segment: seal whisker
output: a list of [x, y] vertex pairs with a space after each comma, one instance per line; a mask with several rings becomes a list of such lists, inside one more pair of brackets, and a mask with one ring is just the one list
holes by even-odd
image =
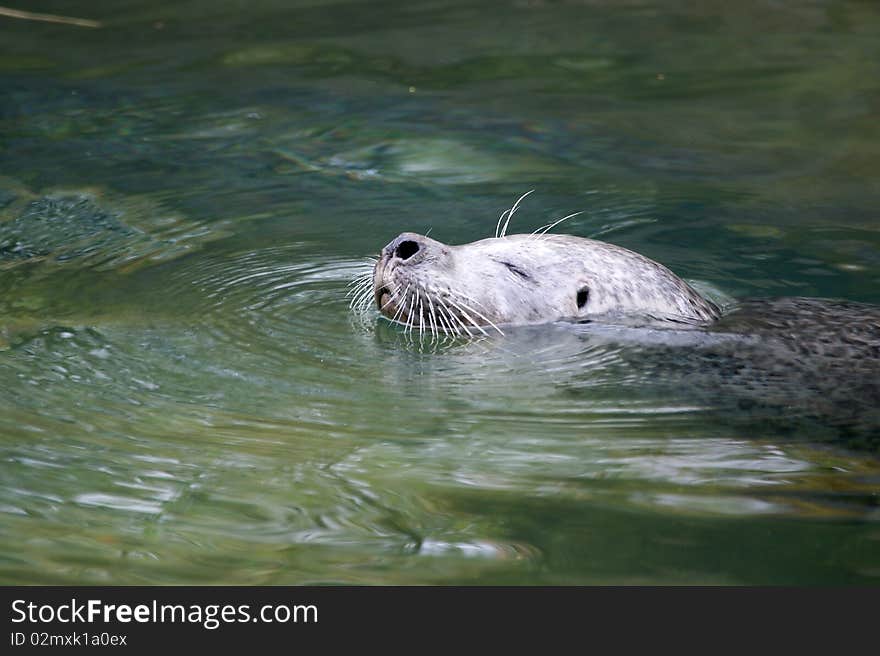
[[488, 311], [488, 309], [485, 304], [469, 295], [463, 294], [460, 292], [455, 292], [456, 296], [460, 302], [463, 301], [474, 304]]
[[421, 295], [417, 289], [416, 293], [418, 301], [419, 325], [419, 340], [420, 346], [423, 345], [425, 332], [424, 327], [424, 313], [422, 300]]
[[354, 296], [360, 293], [364, 288], [372, 285], [372, 281], [371, 277], [361, 279], [349, 284], [349, 289], [346, 296]]
[[349, 308], [360, 313], [364, 313], [372, 302], [373, 297], [371, 285], [359, 289], [357, 294], [353, 295], [349, 303]]
[[545, 226], [543, 226], [530, 234], [537, 236], [535, 237], [540, 236], [545, 234], [553, 228], [563, 222], [569, 219], [584, 213], [585, 209], [568, 215], [557, 220]]
[[[470, 337], [474, 336], [470, 329], [458, 315], [450, 311], [450, 316], [455, 319], [457, 323], [466, 334]], [[461, 336], [461, 332], [457, 332], [458, 335]]]
[[399, 298], [400, 287], [397, 287], [389, 296], [389, 298], [379, 309], [380, 312], [384, 312], [385, 308]]
[[357, 293], [367, 284], [371, 281], [365, 279], [361, 279], [349, 284], [349, 288], [347, 292], [347, 296], [351, 296]]
[[409, 323], [409, 317], [406, 309], [409, 302], [409, 291], [402, 297], [399, 309], [399, 316], [397, 320], [400, 323], [404, 326], [404, 333]]
[[371, 299], [371, 289], [372, 285], [368, 282], [353, 290], [348, 294], [351, 298], [349, 305], [350, 309], [357, 309], [362, 312], [365, 308], [365, 303], [368, 304]]
[[535, 191], [536, 190], [532, 189], [521, 196], [510, 209], [506, 220], [500, 233], [500, 237], [505, 237], [511, 219], [518, 208], [523, 199]]
[[450, 303], [459, 310], [464, 318], [466, 319], [475, 327], [482, 333], [486, 336], [489, 334], [467, 313], [467, 311], [454, 301], [450, 298]]
[[534, 236], [541, 232], [541, 231], [549, 229], [552, 225], [553, 224], [546, 224], [542, 226], [541, 226], [531, 233], [530, 232], [530, 236]]
[[362, 298], [362, 290], [358, 290], [357, 289], [358, 293], [354, 295], [350, 294], [351, 298], [349, 304], [349, 308], [353, 310], [359, 307], [359, 304]]
[[414, 325], [414, 319], [415, 303], [418, 293], [417, 287], [410, 296], [409, 309], [407, 313], [407, 329], [411, 335]]
[[449, 324], [444, 316], [445, 310], [443, 306], [443, 301], [438, 296], [438, 306], [437, 311], [438, 319], [442, 327], [444, 333], [452, 335], [454, 331], [453, 330], [451, 324]]
[[458, 332], [453, 325], [449, 316], [448, 309], [445, 303], [441, 297], [437, 297], [438, 305], [438, 313], [444, 326], [445, 333], [453, 334]]
[[358, 293], [360, 295], [366, 296], [368, 298], [372, 297], [373, 291], [373, 278], [371, 273], [366, 277], [365, 277], [361, 285], [357, 287]]
[[365, 290], [370, 291], [372, 287], [372, 280], [373, 279], [369, 278], [362, 281], [359, 286], [352, 288], [351, 294], [353, 295], [362, 294]]
[[437, 329], [436, 318], [433, 305], [430, 294], [426, 294], [426, 298], [430, 314], [429, 316], [432, 333], [436, 339], [437, 333]]
[[358, 306], [359, 311], [362, 313], [366, 311], [369, 308], [373, 301], [373, 294], [371, 288], [367, 288], [362, 295], [361, 300]]
[[348, 283], [348, 287], [353, 287], [358, 285], [363, 281], [372, 279], [373, 273], [372, 269], [358, 274], [352, 278], [352, 280]]
[[468, 325], [457, 315], [453, 314], [454, 317], [463, 330], [466, 332], [469, 337], [474, 337], [474, 333], [470, 329]]
[[[503, 335], [504, 331], [496, 325], [494, 321], [478, 310], [475, 309], [463, 301], [461, 297], [459, 297], [458, 301], [464, 309], [473, 313], [480, 319], [484, 321], [493, 328], [498, 331], [498, 334]], [[466, 299], [470, 301], [471, 299], [464, 297]]]
[[501, 214], [498, 221], [496, 225], [495, 238], [500, 238], [500, 231], [501, 225], [504, 220], [505, 216], [509, 213], [510, 210], [504, 210]]
[[469, 306], [464, 302], [460, 298], [459, 300], [460, 304], [467, 310], [468, 310], [474, 314], [479, 318], [483, 319], [487, 324], [497, 331], [500, 335], [504, 336], [504, 332], [493, 322], [480, 312]]
[[[385, 308], [396, 301], [399, 300], [399, 296], [392, 295], [380, 308], [380, 312], [384, 312]], [[396, 321], [397, 316], [396, 312], [391, 321]]]
[[[409, 291], [410, 287], [409, 284], [404, 290], [402, 294], [396, 299], [401, 302], [397, 305], [397, 309], [391, 319], [392, 322], [398, 322], [401, 315], [403, 313], [406, 302], [406, 296]], [[389, 304], [394, 298], [392, 295], [392, 299], [389, 300]], [[399, 292], [399, 288], [397, 291]]]
[[447, 308], [447, 315], [450, 322], [452, 326], [456, 337], [463, 337], [462, 330], [470, 336], [470, 332], [468, 329], [458, 317], [454, 315], [451, 310]]
[[372, 277], [377, 260], [368, 260], [367, 262], [358, 266], [364, 266], [364, 270], [355, 274], [353, 277], [353, 282], [365, 277]]
[[450, 326], [452, 326], [456, 336], [461, 337], [460, 325], [470, 336], [471, 334], [468, 328], [461, 320], [448, 306], [445, 300], [442, 300], [443, 308]]

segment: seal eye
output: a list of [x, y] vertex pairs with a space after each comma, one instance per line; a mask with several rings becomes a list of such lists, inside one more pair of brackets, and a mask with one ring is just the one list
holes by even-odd
[[589, 298], [589, 287], [582, 287], [577, 293], [576, 300], [577, 306], [579, 310], [583, 309], [587, 302]]
[[513, 273], [521, 278], [526, 280], [530, 280], [531, 276], [519, 267], [509, 262], [505, 261], [500, 261], [500, 263], [506, 267]]
[[407, 260], [418, 252], [420, 248], [417, 242], [409, 240], [405, 240], [398, 244], [394, 251], [395, 256], [396, 256], [402, 260]]

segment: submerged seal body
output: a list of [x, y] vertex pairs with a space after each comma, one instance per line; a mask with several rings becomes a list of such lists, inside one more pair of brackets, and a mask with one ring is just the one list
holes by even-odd
[[513, 235], [486, 239], [453, 247], [422, 235], [406, 232], [384, 247], [373, 271], [373, 296], [382, 315], [409, 327], [436, 333], [469, 334], [497, 330], [501, 324], [531, 324], [562, 320], [583, 320], [605, 316], [637, 316], [648, 320], [700, 325], [719, 318], [720, 310], [664, 266], [637, 253], [612, 244], [563, 234]]

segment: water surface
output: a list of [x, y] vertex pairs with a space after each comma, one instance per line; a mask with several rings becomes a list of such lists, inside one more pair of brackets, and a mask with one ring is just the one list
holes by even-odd
[[621, 364], [629, 346], [552, 326], [469, 343], [435, 344], [348, 309], [347, 286], [381, 247], [405, 229], [457, 244], [491, 235], [500, 212], [533, 187], [510, 231], [528, 231], [577, 210], [565, 231], [612, 241], [661, 261], [718, 299], [803, 295], [880, 303], [880, 8], [865, 2], [764, 3], [512, 2], [186, 2], [43, 3], [28, 9], [101, 20], [97, 29], [0, 18], [0, 581], [5, 583], [724, 584], [877, 584], [880, 573], [880, 463], [871, 452], [840, 448], [820, 428], [714, 415], [685, 391], [643, 389]]

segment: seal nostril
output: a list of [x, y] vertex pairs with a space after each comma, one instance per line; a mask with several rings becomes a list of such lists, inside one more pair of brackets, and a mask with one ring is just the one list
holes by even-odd
[[589, 298], [589, 287], [584, 287], [577, 291], [576, 301], [578, 309], [583, 309], [587, 302]]
[[406, 240], [398, 244], [394, 251], [395, 256], [403, 260], [406, 260], [415, 255], [420, 249], [419, 245], [416, 241]]

